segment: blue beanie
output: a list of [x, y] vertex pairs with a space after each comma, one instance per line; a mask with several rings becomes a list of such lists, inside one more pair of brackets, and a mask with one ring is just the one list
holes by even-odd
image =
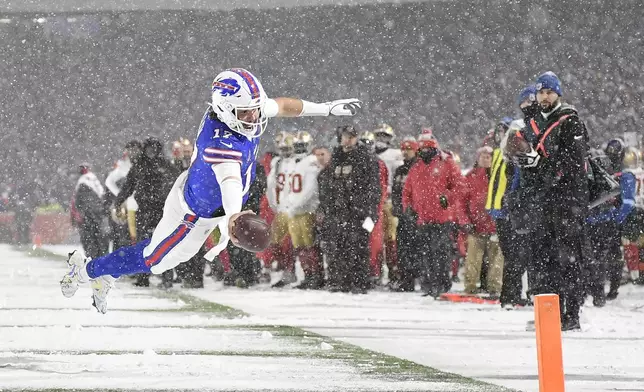
[[535, 86], [537, 91], [539, 91], [542, 89], [550, 89], [556, 93], [560, 96], [562, 96], [561, 83], [557, 75], [550, 71], [548, 71], [537, 78]]
[[536, 96], [537, 90], [535, 86], [531, 84], [524, 88], [519, 95], [517, 99], [517, 105], [519, 105], [526, 100], [535, 101], [536, 101]]

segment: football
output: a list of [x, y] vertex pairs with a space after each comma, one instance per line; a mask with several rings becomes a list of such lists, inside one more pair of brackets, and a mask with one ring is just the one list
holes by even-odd
[[510, 135], [506, 144], [505, 149], [506, 154], [511, 157], [521, 153], [525, 154], [530, 152], [531, 150], [530, 144], [523, 138], [515, 135]]
[[232, 230], [233, 232], [233, 236], [237, 238], [239, 242], [238, 246], [241, 248], [251, 252], [260, 252], [264, 250], [270, 245], [271, 229], [270, 225], [260, 217], [254, 214], [239, 215], [235, 220]]

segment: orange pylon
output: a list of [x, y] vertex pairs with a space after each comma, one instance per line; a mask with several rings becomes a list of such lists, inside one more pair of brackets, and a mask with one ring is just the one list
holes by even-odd
[[561, 322], [560, 313], [559, 296], [555, 294], [544, 294], [535, 296], [535, 322], [537, 346], [539, 382], [539, 392], [565, 392], [562, 347]]

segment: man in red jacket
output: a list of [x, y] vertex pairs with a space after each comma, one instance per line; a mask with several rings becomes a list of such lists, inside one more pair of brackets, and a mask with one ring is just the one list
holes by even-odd
[[419, 136], [419, 158], [410, 170], [403, 189], [402, 202], [404, 213], [411, 217], [418, 227], [417, 257], [422, 264], [421, 279], [422, 287], [426, 294], [436, 297], [449, 289], [450, 281], [449, 275], [452, 252], [452, 241], [449, 234], [453, 231], [454, 223], [458, 221], [460, 201], [459, 185], [463, 179], [457, 165], [452, 158], [439, 150], [437, 141], [430, 133], [425, 132]]
[[491, 299], [498, 299], [501, 291], [504, 259], [500, 249], [494, 221], [485, 209], [493, 150], [491, 147], [485, 146], [480, 148], [477, 152], [477, 163], [471, 171], [465, 176], [465, 187], [463, 199], [466, 220], [464, 227], [468, 233], [467, 244], [467, 252], [465, 264], [465, 292], [469, 294], [475, 294], [477, 290], [476, 286], [480, 276], [484, 253], [488, 255], [489, 263], [487, 278], [487, 289], [490, 294]]

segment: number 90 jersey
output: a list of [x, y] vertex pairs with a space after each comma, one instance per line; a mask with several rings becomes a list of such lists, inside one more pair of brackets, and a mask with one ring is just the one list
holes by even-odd
[[216, 217], [225, 215], [222, 205], [221, 191], [212, 166], [221, 163], [231, 162], [240, 164], [243, 189], [243, 205], [248, 199], [248, 191], [255, 178], [255, 164], [258, 151], [259, 138], [254, 138], [250, 140], [244, 136], [233, 132], [223, 123], [209, 116], [210, 110], [204, 116], [196, 140], [192, 161], [184, 188], [184, 198], [188, 206], [198, 217]]

